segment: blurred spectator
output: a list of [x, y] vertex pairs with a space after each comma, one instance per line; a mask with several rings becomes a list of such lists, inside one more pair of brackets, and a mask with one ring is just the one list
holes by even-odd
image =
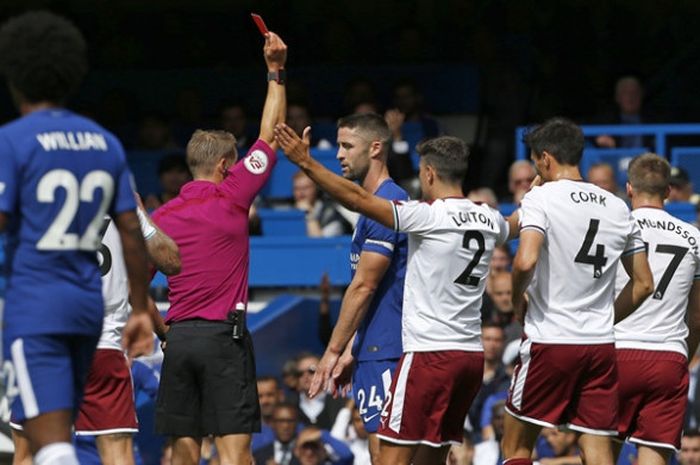
[[472, 201], [478, 203], [482, 203], [487, 205], [494, 209], [498, 209], [498, 201], [496, 196], [493, 190], [487, 187], [482, 187], [469, 191], [467, 198]]
[[252, 442], [251, 447], [254, 452], [270, 444], [274, 441], [273, 419], [274, 411], [277, 405], [285, 400], [283, 394], [276, 378], [271, 376], [262, 376], [257, 378], [257, 384], [258, 396], [261, 412], [261, 431], [252, 435]]
[[146, 197], [144, 204], [147, 210], [151, 211], [159, 207], [177, 196], [182, 186], [193, 179], [187, 165], [185, 156], [178, 152], [166, 155], [160, 159], [158, 166], [158, 175], [161, 188], [161, 193], [157, 195], [151, 194]]
[[[343, 115], [354, 113], [360, 113], [358, 106], [364, 103], [371, 102], [376, 102], [376, 93], [373, 84], [368, 80], [364, 78], [357, 78], [350, 81], [346, 86], [344, 94], [344, 108]], [[372, 112], [379, 113], [378, 109], [376, 108], [368, 112]]]
[[[312, 118], [308, 106], [298, 102], [296, 103], [289, 103], [287, 109], [286, 124], [290, 127], [300, 136], [302, 136], [304, 129], [309, 126], [312, 126]], [[332, 143], [326, 139], [320, 138], [314, 134], [312, 127], [311, 140], [311, 146], [319, 148], [326, 149], [333, 147]]]
[[285, 465], [298, 464], [293, 454], [294, 446], [294, 441], [297, 432], [298, 414], [296, 407], [294, 405], [283, 403], [279, 403], [274, 407], [271, 422], [271, 427], [274, 434], [274, 441], [256, 450], [253, 455], [256, 464], [263, 465], [267, 465], [271, 459], [278, 465]]
[[575, 432], [568, 430], [563, 431], [556, 428], [544, 428], [541, 433], [555, 454], [551, 457], [539, 457], [538, 460], [541, 465], [581, 465], [582, 461], [577, 444], [577, 435]]
[[415, 83], [410, 80], [401, 80], [393, 87], [393, 95], [394, 105], [404, 116], [406, 122], [414, 122], [420, 124], [421, 134], [420, 140], [430, 139], [436, 137], [442, 133], [437, 120], [425, 113], [423, 106], [423, 97]]
[[143, 150], [157, 150], [176, 149], [178, 147], [174, 139], [166, 117], [153, 113], [143, 117], [140, 122], [139, 127], [138, 142], [136, 148]]
[[474, 457], [474, 446], [471, 439], [468, 435], [464, 435], [462, 444], [458, 445], [452, 445], [449, 450], [446, 462], [446, 465], [473, 465]]
[[297, 359], [297, 368], [298, 378], [296, 399], [299, 410], [299, 416], [300, 422], [309, 425], [313, 425], [323, 429], [330, 430], [334, 423], [338, 413], [344, 406], [345, 400], [341, 398], [334, 399], [329, 393], [323, 392], [311, 399], [307, 396], [311, 383], [314, 374], [320, 358], [314, 354], [308, 352], [300, 354]]
[[323, 347], [326, 347], [331, 337], [333, 326], [331, 321], [330, 308], [330, 292], [331, 288], [328, 273], [323, 273], [319, 287], [320, 300], [319, 301], [319, 339]]
[[[615, 109], [598, 117], [595, 122], [599, 124], [640, 124], [654, 122], [659, 118], [652, 118], [643, 108], [644, 88], [638, 77], [629, 75], [619, 78], [616, 83], [614, 93]], [[652, 141], [647, 137], [639, 135], [615, 136], [601, 135], [596, 137], [595, 142], [598, 147], [611, 148], [621, 148], [650, 147]]]
[[337, 415], [336, 421], [330, 434], [335, 438], [342, 441], [348, 445], [354, 456], [354, 465], [371, 465], [371, 461], [369, 451], [369, 445], [368, 441], [369, 435], [365, 429], [364, 424], [352, 398], [350, 398], [343, 409]]
[[517, 160], [511, 164], [508, 173], [508, 186], [510, 197], [503, 200], [503, 202], [519, 204], [521, 201], [523, 196], [528, 192], [533, 181], [537, 174], [535, 169], [531, 162], [524, 160]]
[[691, 430], [685, 431], [681, 440], [681, 447], [678, 458], [681, 465], [700, 465], [700, 432], [696, 428]]
[[[482, 430], [481, 436], [483, 440], [494, 438], [496, 434], [493, 428], [492, 421], [493, 409], [494, 405], [507, 399], [508, 393], [508, 386], [504, 384], [501, 388], [485, 399], [480, 416], [480, 422]], [[519, 359], [520, 340], [514, 340], [507, 344], [503, 352], [502, 361], [507, 378], [512, 378], [515, 368], [515, 366]]]
[[195, 130], [201, 128], [205, 122], [202, 98], [198, 89], [189, 87], [180, 90], [176, 96], [175, 105], [176, 114], [172, 124], [174, 137], [175, 140], [178, 145], [185, 146]]
[[506, 344], [515, 340], [520, 340], [523, 328], [515, 317], [512, 305], [512, 284], [510, 272], [503, 272], [492, 275], [490, 279], [490, 285], [488, 290], [493, 306], [493, 311], [491, 317], [491, 321], [502, 327], [504, 331]]
[[494, 435], [475, 445], [474, 453], [474, 465], [502, 465], [503, 460], [500, 448], [500, 444], [503, 434], [503, 429], [505, 410], [505, 400], [501, 400], [493, 405], [491, 409], [491, 428]]
[[616, 181], [614, 168], [609, 164], [604, 162], [600, 162], [592, 165], [589, 169], [586, 177], [587, 181], [607, 191], [619, 196], [620, 191]]
[[688, 173], [685, 169], [678, 167], [672, 167], [669, 182], [670, 191], [667, 200], [669, 202], [691, 202], [697, 205], [700, 203], [700, 196], [694, 193], [694, 189]]
[[296, 393], [299, 376], [297, 370], [297, 361], [296, 357], [288, 360], [284, 363], [282, 371], [283, 391], [285, 399], [289, 399], [293, 395]]
[[511, 268], [512, 258], [510, 247], [506, 244], [502, 244], [495, 247], [493, 253], [490, 264], [490, 276], [498, 273], [510, 271]]
[[294, 207], [305, 212], [306, 216], [307, 235], [310, 237], [331, 237], [352, 233], [352, 226], [338, 211], [335, 206], [334, 202], [326, 200], [320, 197], [320, 193], [316, 185], [304, 172], [300, 170], [292, 177]]
[[481, 423], [480, 419], [483, 405], [485, 401], [488, 397], [496, 392], [501, 391], [507, 388], [509, 383], [509, 378], [506, 373], [502, 361], [502, 357], [505, 345], [505, 336], [503, 328], [497, 324], [486, 320], [482, 325], [482, 340], [484, 360], [484, 365], [483, 384], [473, 402], [468, 414], [468, 419], [473, 429], [472, 438], [476, 441], [481, 440]]
[[334, 438], [327, 432], [315, 427], [307, 427], [299, 433], [295, 443], [294, 452], [294, 456], [300, 465], [353, 465], [354, 457], [348, 446], [341, 441]]
[[272, 376], [262, 376], [257, 378], [257, 385], [258, 397], [261, 409], [262, 424], [270, 426], [274, 410], [277, 404], [283, 401], [284, 397], [276, 378]]
[[220, 121], [219, 122], [221, 128], [233, 134], [236, 139], [236, 145], [239, 153], [247, 153], [247, 152], [255, 138], [255, 131], [250, 127], [247, 116], [248, 112], [244, 102], [226, 102], [220, 107], [219, 114]]

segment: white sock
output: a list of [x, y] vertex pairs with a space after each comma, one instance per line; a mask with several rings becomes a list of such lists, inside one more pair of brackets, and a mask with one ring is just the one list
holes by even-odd
[[72, 444], [64, 442], [60, 442], [58, 443], [53, 443], [43, 447], [35, 454], [34, 461], [34, 465], [80, 465], [74, 448]]

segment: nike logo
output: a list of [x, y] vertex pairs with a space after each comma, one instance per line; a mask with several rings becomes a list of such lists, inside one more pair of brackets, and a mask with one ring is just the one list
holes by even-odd
[[362, 420], [366, 423], [370, 421], [374, 418], [380, 414], [380, 412], [378, 412], [373, 415], [369, 416], [363, 416]]

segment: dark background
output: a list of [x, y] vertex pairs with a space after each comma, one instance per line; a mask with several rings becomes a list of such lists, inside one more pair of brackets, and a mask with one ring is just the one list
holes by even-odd
[[[203, 81], [214, 75], [231, 76], [264, 74], [261, 52], [262, 40], [249, 17], [251, 10], [262, 14], [271, 30], [280, 33], [290, 47], [288, 63], [291, 83], [295, 81], [295, 69], [318, 77], [326, 69], [341, 70], [351, 78], [355, 68], [371, 74], [372, 66], [437, 64], [443, 69], [472, 67], [478, 79], [467, 82], [476, 98], [452, 111], [426, 99], [425, 110], [437, 113], [467, 112], [488, 118], [487, 138], [512, 139], [513, 127], [560, 114], [585, 122], [610, 109], [615, 78], [628, 73], [639, 75], [646, 88], [645, 108], [662, 121], [700, 121], [700, 1], [603, 0], [475, 1], [443, 0], [359, 0], [344, 2], [324, 0], [269, 1], [177, 0], [93, 0], [1, 0], [0, 20], [29, 9], [49, 9], [73, 19], [88, 39], [91, 70], [83, 92], [74, 99], [73, 106], [101, 120], [101, 107], [106, 99], [122, 99], [128, 117], [135, 120], [156, 107], [142, 95], [155, 95], [157, 110], [172, 118], [177, 112], [178, 92], [163, 98], [157, 91], [171, 80], [181, 89], [204, 87], [210, 94], [220, 91]], [[297, 75], [300, 96], [319, 93], [321, 102], [330, 102], [345, 89], [333, 80], [326, 88], [312, 87]], [[223, 96], [247, 99], [253, 111], [259, 111], [264, 84], [250, 89], [220, 89]], [[384, 108], [391, 106], [390, 84], [377, 77], [378, 97]], [[0, 98], [0, 117], [6, 120], [15, 115], [4, 90]], [[313, 116], [338, 117], [345, 109], [329, 110], [329, 105], [315, 105]], [[205, 96], [202, 118], [214, 118], [217, 101]], [[421, 83], [425, 96], [443, 89], [426, 89], [425, 79]], [[121, 87], [121, 93], [110, 94], [115, 87]]]

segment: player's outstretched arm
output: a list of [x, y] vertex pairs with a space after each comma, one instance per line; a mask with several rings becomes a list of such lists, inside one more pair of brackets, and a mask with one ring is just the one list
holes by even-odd
[[688, 351], [688, 359], [691, 360], [696, 351], [698, 346], [700, 343], [700, 279], [695, 279], [690, 290], [687, 311], [687, 315], [689, 330], [689, 334], [687, 339]]
[[615, 324], [623, 320], [633, 312], [652, 294], [654, 284], [652, 275], [649, 266], [646, 252], [640, 250], [640, 252], [621, 257], [621, 261], [630, 279], [617, 297], [614, 304], [615, 312]]
[[344, 296], [339, 316], [326, 350], [317, 367], [308, 393], [311, 398], [316, 395], [322, 390], [337, 392], [331, 384], [334, 377], [333, 375], [339, 359], [364, 317], [373, 298], [374, 294], [391, 262], [389, 258], [378, 253], [368, 252], [362, 252], [360, 257], [355, 274]]
[[515, 316], [522, 325], [524, 322], [524, 314], [526, 305], [525, 294], [527, 287], [532, 279], [539, 256], [541, 248], [544, 242], [544, 235], [537, 231], [528, 229], [520, 233], [520, 240], [517, 252], [513, 262], [512, 271], [512, 300]]
[[282, 122], [275, 127], [275, 137], [280, 146], [284, 151], [288, 159], [297, 165], [322, 189], [348, 209], [361, 213], [390, 228], [394, 228], [393, 208], [390, 201], [372, 195], [356, 184], [333, 173], [311, 157], [309, 149], [311, 127], [304, 129], [303, 140], [289, 127]]
[[[268, 85], [267, 96], [265, 102], [261, 119], [259, 139], [263, 140], [274, 149], [278, 147], [275, 141], [274, 129], [276, 124], [284, 122], [286, 115], [286, 95], [285, 86], [283, 81], [269, 80]], [[279, 73], [284, 69], [287, 55], [287, 46], [278, 35], [269, 31], [265, 37], [264, 56], [268, 71], [268, 73]]]

